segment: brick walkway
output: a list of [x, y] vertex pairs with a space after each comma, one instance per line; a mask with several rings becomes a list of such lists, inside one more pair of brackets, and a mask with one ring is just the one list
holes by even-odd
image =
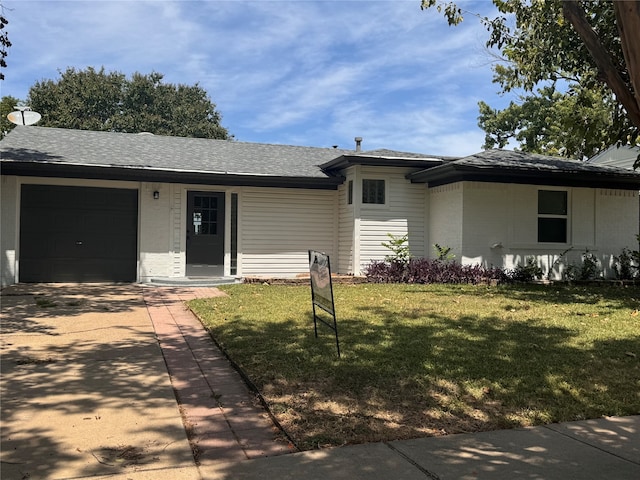
[[295, 451], [281, 432], [277, 429], [264, 409], [223, 354], [217, 347], [194, 314], [185, 306], [184, 302], [196, 298], [205, 298], [223, 295], [218, 289], [207, 287], [144, 287], [144, 297], [171, 379], [180, 407], [187, 432], [197, 463], [204, 466], [213, 462], [233, 461], [286, 454]]

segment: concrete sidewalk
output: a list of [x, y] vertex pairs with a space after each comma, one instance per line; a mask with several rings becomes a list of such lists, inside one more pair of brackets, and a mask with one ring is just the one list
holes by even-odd
[[604, 479], [635, 480], [640, 479], [640, 415], [558, 424], [532, 428], [434, 437], [405, 441], [359, 445], [304, 452], [281, 457], [215, 465], [201, 470], [203, 478], [245, 480], [253, 479], [364, 480], [374, 479], [433, 480], [462, 480], [481, 479], [504, 480], [527, 479], [562, 480], [600, 480]]
[[530, 428], [361, 445], [295, 453], [258, 404], [193, 315], [183, 306], [183, 299], [216, 295], [216, 289], [155, 287], [132, 285], [19, 285], [3, 290], [0, 348], [2, 355], [2, 417], [0, 479], [68, 479], [77, 478], [226, 480], [237, 479], [439, 479], [640, 479], [640, 416], [608, 418]]

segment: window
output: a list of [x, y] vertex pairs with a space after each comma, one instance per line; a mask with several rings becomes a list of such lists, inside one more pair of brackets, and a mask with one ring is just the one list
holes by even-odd
[[350, 206], [353, 202], [353, 180], [349, 180], [348, 183], [348, 203]]
[[362, 200], [363, 204], [385, 204], [385, 181], [376, 179], [363, 179], [362, 186]]
[[218, 208], [218, 199], [215, 197], [203, 195], [196, 195], [194, 198], [194, 208], [193, 219], [194, 233], [197, 235], [217, 235]]
[[568, 209], [567, 202], [568, 196], [566, 191], [560, 191], [540, 190], [538, 193], [538, 242], [567, 243], [567, 237]]

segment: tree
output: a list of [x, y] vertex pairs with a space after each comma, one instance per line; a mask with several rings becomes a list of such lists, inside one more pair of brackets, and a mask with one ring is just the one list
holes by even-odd
[[483, 148], [504, 148], [513, 138], [518, 142], [522, 151], [563, 156], [581, 159], [593, 156], [607, 146], [605, 139], [611, 124], [611, 112], [615, 105], [605, 87], [590, 89], [578, 89], [566, 94], [558, 91], [552, 86], [545, 86], [538, 89], [535, 94], [521, 97], [518, 103], [512, 102], [503, 110], [493, 109], [483, 101], [479, 102], [479, 111], [478, 124], [486, 133]]
[[147, 75], [136, 73], [128, 80], [124, 74], [117, 72], [105, 72], [104, 67], [98, 71], [91, 67], [78, 71], [69, 67], [57, 81], [45, 80], [36, 83], [29, 90], [28, 105], [43, 116], [39, 125], [64, 128], [132, 133], [149, 132], [156, 134], [206, 138], [229, 139], [228, 131], [220, 125], [221, 117], [205, 91], [197, 84], [193, 86], [168, 84], [162, 82], [163, 75], [155, 72]]
[[[640, 131], [640, 99], [638, 87], [640, 83], [640, 2], [626, 1], [611, 2], [563, 0], [493, 0], [500, 14], [495, 18], [481, 18], [489, 33], [487, 48], [499, 50], [502, 61], [494, 65], [494, 82], [499, 83], [504, 93], [519, 89], [529, 94], [521, 98], [520, 104], [513, 103], [503, 111], [492, 111], [485, 103], [480, 105], [480, 125], [487, 133], [486, 145], [501, 145], [505, 137], [512, 136], [521, 141], [523, 150], [547, 152], [554, 151], [576, 156], [589, 155], [614, 143], [637, 144]], [[422, 9], [435, 7], [444, 14], [450, 25], [458, 25], [463, 19], [463, 11], [453, 2], [440, 3], [436, 0], [422, 0]], [[564, 128], [566, 144], [559, 145], [560, 135], [547, 141], [531, 141], [537, 136], [547, 136], [559, 128]], [[568, 142], [573, 134], [592, 135], [581, 148]], [[543, 118], [552, 119], [545, 129]], [[563, 117], [547, 117], [544, 112]], [[547, 144], [554, 146], [547, 151]]]
[[[7, 49], [12, 46], [7, 33], [6, 28], [9, 22], [4, 15], [4, 6], [0, 2], [0, 68], [7, 68], [6, 58], [8, 54]], [[0, 80], [4, 80], [4, 73], [0, 72]]]
[[14, 111], [16, 106], [20, 103], [19, 100], [11, 96], [3, 96], [0, 102], [0, 139], [4, 137], [9, 131], [16, 126], [8, 120], [7, 115], [13, 111]]

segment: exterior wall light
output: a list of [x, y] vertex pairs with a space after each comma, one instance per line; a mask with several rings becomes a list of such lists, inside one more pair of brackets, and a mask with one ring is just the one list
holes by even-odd
[[159, 191], [155, 190], [153, 193], [153, 199], [157, 200], [158, 198], [159, 200]]

